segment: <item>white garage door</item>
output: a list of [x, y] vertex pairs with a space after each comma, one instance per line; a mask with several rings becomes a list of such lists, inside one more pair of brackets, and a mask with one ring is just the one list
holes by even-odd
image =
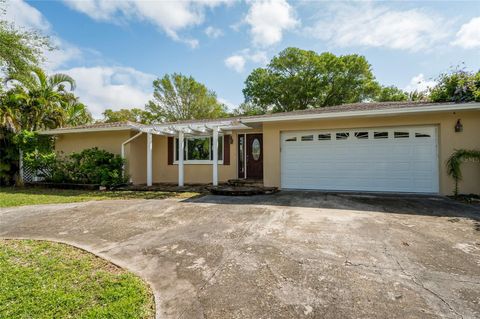
[[281, 187], [293, 189], [343, 190], [360, 191], [437, 193], [438, 185], [437, 138], [436, 127], [400, 127], [396, 128], [354, 129], [324, 131], [282, 132], [281, 137]]

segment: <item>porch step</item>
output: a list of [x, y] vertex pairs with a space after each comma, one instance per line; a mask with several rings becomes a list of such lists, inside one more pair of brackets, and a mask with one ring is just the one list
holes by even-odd
[[226, 184], [228, 185], [213, 186], [209, 188], [210, 192], [215, 195], [236, 196], [242, 196], [263, 195], [272, 194], [278, 191], [278, 188], [274, 187], [252, 186], [233, 186]]
[[231, 179], [227, 181], [227, 183], [228, 185], [237, 187], [238, 186], [250, 186], [263, 187], [263, 180], [245, 179]]

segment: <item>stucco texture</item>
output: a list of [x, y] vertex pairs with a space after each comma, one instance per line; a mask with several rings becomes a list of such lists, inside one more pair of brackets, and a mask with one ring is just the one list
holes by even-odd
[[[264, 172], [264, 185], [280, 187], [281, 183], [280, 160], [280, 134], [285, 131], [335, 129], [367, 128], [382, 127], [434, 125], [438, 127], [439, 177], [440, 193], [444, 195], [453, 194], [454, 180], [447, 175], [446, 162], [450, 155], [457, 149], [480, 149], [480, 111], [462, 111], [399, 116], [380, 116], [349, 119], [330, 119], [299, 121], [284, 121], [263, 123], [263, 130], [255, 129], [246, 133], [263, 132]], [[56, 149], [65, 153], [76, 151], [95, 146], [119, 154], [122, 143], [137, 132], [127, 131], [80, 133], [63, 134], [58, 137], [56, 143]], [[178, 183], [178, 165], [168, 165], [168, 138], [164, 136], [153, 135], [153, 183]], [[141, 135], [126, 146], [127, 170], [133, 184], [146, 184], [146, 134]], [[468, 162], [462, 165], [463, 180], [459, 184], [460, 193], [480, 193], [480, 164]], [[202, 183], [212, 183], [212, 164], [185, 164], [185, 183], [193, 184]], [[230, 165], [219, 165], [219, 181], [223, 182], [237, 177], [237, 133], [245, 133], [241, 131], [232, 133], [233, 142], [230, 146]], [[460, 118], [464, 128], [462, 132], [456, 133], [453, 127]]]
[[[457, 149], [480, 149], [480, 111], [466, 111], [462, 112], [456, 112], [401, 116], [358, 118], [354, 119], [297, 121], [263, 123], [264, 154], [268, 154], [264, 158], [264, 186], [281, 186], [280, 175], [280, 134], [284, 131], [335, 129], [365, 128], [422, 125], [436, 125], [438, 128], [439, 176], [440, 193], [444, 195], [452, 194], [454, 189], [454, 180], [447, 175], [446, 162], [451, 154]], [[480, 164], [468, 162], [463, 164], [462, 168], [463, 178], [459, 185], [460, 193], [480, 193]], [[456, 133], [453, 128], [459, 118], [464, 128], [462, 133]]]

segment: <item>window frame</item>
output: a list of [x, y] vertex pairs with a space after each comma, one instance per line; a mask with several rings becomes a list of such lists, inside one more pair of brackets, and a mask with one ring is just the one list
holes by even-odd
[[[213, 154], [211, 149], [212, 147], [212, 143], [213, 135], [202, 135], [200, 136], [188, 136], [184, 137], [185, 145], [184, 152], [185, 150], [185, 157], [183, 163], [186, 164], [214, 164], [213, 159], [205, 160], [190, 160], [186, 158], [188, 155], [188, 140], [195, 139], [209, 139], [209, 146], [210, 148], [209, 153], [212, 157]], [[218, 164], [223, 165], [224, 161], [225, 152], [225, 148], [224, 144], [225, 142], [223, 134], [219, 134], [218, 138], [219, 140], [219, 149], [221, 149], [222, 159], [218, 159]], [[179, 142], [179, 137], [174, 137], [173, 157], [174, 159], [173, 164], [178, 165], [179, 162], [177, 158], [177, 145]]]

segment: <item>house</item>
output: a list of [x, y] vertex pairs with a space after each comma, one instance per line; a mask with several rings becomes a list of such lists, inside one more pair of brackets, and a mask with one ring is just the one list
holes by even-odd
[[[211, 120], [198, 120], [152, 125], [144, 125], [130, 122], [118, 123], [106, 123], [50, 130], [42, 133], [56, 136], [55, 150], [67, 153], [80, 151], [85, 148], [98, 147], [123, 156], [127, 161], [126, 170], [134, 184], [177, 183], [181, 186], [187, 183], [217, 183], [239, 178], [262, 180], [265, 186], [276, 186], [282, 189], [304, 189], [350, 191], [396, 192], [452, 194], [455, 182], [447, 174], [445, 163], [455, 149], [480, 149], [480, 103], [447, 103], [391, 102], [386, 103], [359, 103], [284, 113]], [[460, 185], [461, 193], [480, 193], [480, 165], [476, 163], [465, 163], [462, 167], [464, 178]]]

